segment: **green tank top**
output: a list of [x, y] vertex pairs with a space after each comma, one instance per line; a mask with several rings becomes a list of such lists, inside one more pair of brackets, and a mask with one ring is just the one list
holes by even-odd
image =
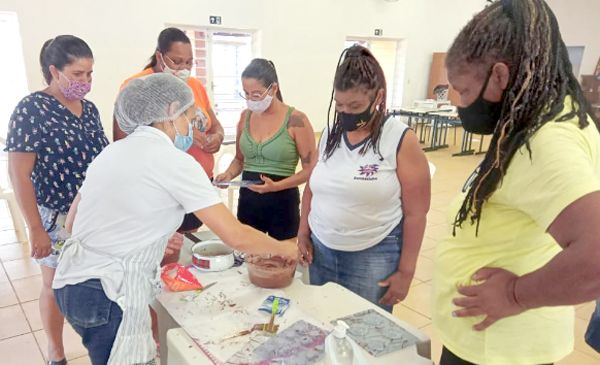
[[298, 163], [299, 157], [295, 142], [289, 135], [287, 130], [290, 116], [295, 108], [289, 107], [282, 125], [280, 129], [269, 139], [261, 143], [257, 143], [250, 134], [249, 127], [250, 118], [252, 111], [247, 111], [245, 119], [245, 125], [240, 138], [239, 146], [244, 158], [244, 170], [246, 171], [284, 176], [290, 176], [294, 174]]

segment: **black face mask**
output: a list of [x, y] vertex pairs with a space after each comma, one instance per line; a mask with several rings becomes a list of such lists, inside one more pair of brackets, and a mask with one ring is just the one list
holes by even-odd
[[486, 89], [492, 73], [491, 69], [486, 80], [477, 99], [467, 107], [458, 107], [457, 110], [464, 129], [468, 132], [475, 134], [486, 135], [493, 134], [501, 114], [503, 101], [497, 102], [491, 102], [484, 99], [483, 95]]
[[344, 113], [342, 112], [338, 113], [338, 119], [340, 123], [342, 130], [347, 131], [353, 131], [358, 129], [368, 124], [373, 114], [371, 111], [371, 108], [374, 102], [374, 99], [366, 109], [366, 110], [360, 113], [356, 114]]

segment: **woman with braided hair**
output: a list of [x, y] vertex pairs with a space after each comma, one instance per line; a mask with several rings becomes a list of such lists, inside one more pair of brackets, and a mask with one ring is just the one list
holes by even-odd
[[383, 71], [370, 50], [360, 46], [353, 46], [343, 52], [337, 67], [329, 112], [335, 99], [334, 123], [324, 130], [319, 145], [318, 161], [304, 190], [298, 242], [302, 262], [310, 265], [310, 282], [314, 285], [321, 285], [331, 281], [339, 284], [391, 312], [393, 305], [405, 299], [414, 274], [417, 257], [423, 237], [430, 200], [430, 180], [428, 164], [415, 135], [405, 124], [392, 118], [386, 118], [386, 85]]
[[543, 0], [501, 0], [490, 5], [474, 17], [459, 34], [450, 48], [446, 59], [449, 81], [461, 96], [459, 114], [466, 131], [492, 135], [489, 149], [480, 165], [467, 181], [460, 197], [450, 209], [454, 222], [454, 234], [437, 245], [434, 281], [433, 322], [443, 344], [441, 364], [531, 365], [556, 362], [572, 351], [574, 319], [572, 305], [600, 297], [600, 174], [600, 136], [597, 122], [589, 113], [589, 107], [574, 76], [555, 16]]

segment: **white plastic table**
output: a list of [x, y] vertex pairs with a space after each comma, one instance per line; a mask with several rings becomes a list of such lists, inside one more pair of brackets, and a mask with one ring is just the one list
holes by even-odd
[[[306, 285], [296, 278], [291, 285], [283, 290], [285, 296], [291, 299], [293, 304], [313, 319], [325, 324], [335, 319], [369, 309], [374, 309], [402, 327], [419, 339], [418, 343], [414, 346], [376, 358], [367, 354], [371, 364], [399, 364], [430, 365], [434, 363], [430, 359], [430, 339], [422, 332], [388, 313], [348, 290], [334, 283], [328, 283], [322, 286], [316, 286]], [[196, 344], [177, 322], [178, 314], [186, 302], [180, 300], [182, 293], [163, 292], [153, 306], [158, 314], [161, 343], [166, 345], [161, 346], [161, 365], [212, 364]], [[217, 274], [225, 282], [228, 276], [239, 275], [240, 269], [234, 268], [227, 271]], [[204, 281], [200, 273], [200, 281], [208, 284], [208, 280], [213, 280], [215, 274], [209, 274]], [[193, 315], [201, 316], [206, 315], [199, 307]], [[207, 292], [219, 290], [219, 282], [213, 286]], [[212, 235], [207, 231], [202, 238], [208, 238]], [[257, 310], [252, 303], [250, 310]], [[256, 288], [256, 292], [265, 290]], [[188, 305], [186, 311], [190, 310]]]
[[[430, 359], [430, 340], [426, 335], [404, 322], [391, 315], [346, 289], [335, 283], [328, 283], [320, 287], [307, 285], [296, 279], [292, 285], [284, 290], [286, 296], [300, 306], [303, 312], [308, 313], [315, 319], [327, 323], [335, 319], [361, 311], [369, 309], [375, 309], [401, 326], [419, 339], [417, 345], [376, 358], [365, 352], [370, 364], [385, 365], [400, 364], [423, 365], [433, 365]], [[182, 328], [170, 330], [167, 335], [168, 365], [201, 364], [212, 364]]]

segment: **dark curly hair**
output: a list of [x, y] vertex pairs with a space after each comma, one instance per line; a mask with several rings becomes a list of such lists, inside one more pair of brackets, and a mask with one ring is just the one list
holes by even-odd
[[[586, 127], [591, 119], [598, 125], [598, 120], [592, 116], [591, 109], [573, 72], [566, 48], [555, 16], [544, 0], [503, 0], [494, 2], [478, 14], [463, 28], [448, 51], [446, 62], [448, 68], [460, 70], [465, 67], [479, 66], [488, 70], [498, 61], [508, 65], [511, 71], [508, 86], [504, 93], [501, 115], [491, 140], [490, 146], [470, 187], [454, 222], [454, 230], [470, 217], [472, 223], [479, 225], [483, 204], [497, 189], [516, 151], [525, 145], [531, 155], [528, 141], [543, 125], [554, 120], [560, 122], [577, 118], [580, 129]], [[570, 96], [570, 111], [556, 119], [563, 110], [566, 96]]]

